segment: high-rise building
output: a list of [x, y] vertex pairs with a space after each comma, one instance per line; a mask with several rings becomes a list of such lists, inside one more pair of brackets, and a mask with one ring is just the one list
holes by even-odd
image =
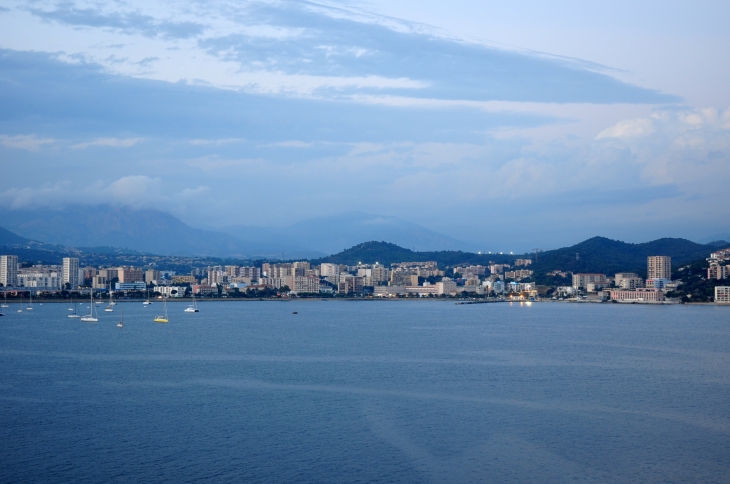
[[69, 284], [70, 289], [76, 289], [79, 285], [79, 258], [63, 258], [62, 269], [62, 285]]
[[660, 279], [671, 280], [671, 257], [667, 256], [648, 256], [647, 273], [647, 279]]
[[14, 286], [18, 285], [18, 257], [14, 255], [4, 255], [0, 257], [0, 283], [5, 287]]

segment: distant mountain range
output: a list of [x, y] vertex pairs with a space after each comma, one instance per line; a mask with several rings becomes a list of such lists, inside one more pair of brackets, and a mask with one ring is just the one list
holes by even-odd
[[286, 227], [278, 228], [247, 226], [231, 226], [218, 229], [203, 229], [191, 227], [170, 214], [156, 210], [138, 210], [127, 207], [103, 206], [76, 206], [58, 210], [15, 210], [0, 212], [0, 225], [26, 238], [65, 246], [91, 248], [101, 246], [123, 248], [154, 254], [254, 258], [314, 258], [337, 252], [365, 240], [383, 240], [417, 250], [442, 250], [451, 249], [478, 250], [473, 245], [399, 219], [357, 212], [308, 220]]

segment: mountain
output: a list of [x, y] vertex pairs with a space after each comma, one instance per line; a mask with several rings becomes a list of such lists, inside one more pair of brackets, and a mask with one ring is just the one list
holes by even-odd
[[647, 268], [647, 257], [654, 255], [663, 255], [672, 257], [673, 266], [685, 264], [701, 258], [708, 257], [717, 247], [712, 244], [705, 245], [678, 238], [664, 238], [649, 242], [636, 244], [627, 243], [602, 237], [594, 237], [573, 246], [539, 253], [537, 260], [530, 268], [536, 271], [547, 271], [559, 269], [563, 271], [578, 272], [597, 272], [611, 274], [618, 272], [634, 272], [645, 277]]
[[400, 262], [431, 261], [436, 261], [440, 268], [465, 264], [474, 265], [479, 264], [484, 265], [492, 261], [502, 263], [512, 263], [517, 256], [511, 255], [487, 254], [481, 254], [458, 251], [413, 251], [388, 242], [369, 241], [355, 246], [336, 254], [312, 261], [314, 263], [331, 263], [355, 265], [361, 262], [365, 264], [372, 264], [377, 262], [384, 265]]
[[60, 210], [39, 210], [5, 211], [0, 214], [0, 224], [25, 237], [50, 243], [73, 247], [85, 247], [104, 246], [130, 249], [156, 254], [231, 257], [276, 257], [285, 251], [295, 257], [317, 257], [323, 254], [298, 245], [273, 243], [265, 244], [243, 240], [225, 233], [192, 228], [170, 214], [155, 210], [138, 210], [127, 207], [103, 206], [76, 206]]
[[0, 246], [11, 245], [20, 245], [27, 244], [31, 242], [29, 239], [22, 237], [4, 228], [0, 227]]
[[463, 250], [479, 251], [480, 247], [431, 230], [416, 224], [395, 217], [376, 215], [360, 212], [349, 212], [338, 215], [314, 218], [282, 228], [246, 226], [229, 226], [216, 229], [231, 235], [243, 239], [265, 244], [277, 241], [281, 243], [297, 244], [331, 254], [356, 245], [367, 240], [380, 240], [418, 251]]
[[478, 264], [485, 265], [492, 261], [499, 263], [513, 263], [516, 258], [531, 258], [534, 262], [528, 268], [540, 274], [557, 269], [572, 272], [597, 272], [612, 275], [618, 272], [635, 272], [646, 277], [647, 257], [651, 255], [664, 255], [672, 257], [673, 266], [683, 265], [709, 256], [717, 247], [711, 244], [703, 245], [685, 239], [665, 238], [638, 244], [627, 243], [602, 237], [595, 237], [570, 247], [541, 252], [535, 262], [535, 254], [514, 255], [480, 254], [458, 251], [414, 251], [390, 243], [373, 241], [360, 244], [339, 253], [312, 261], [316, 263], [327, 262], [354, 265], [359, 262], [366, 263], [378, 262], [387, 266], [393, 262], [422, 261], [437, 261], [440, 268], [465, 264]]

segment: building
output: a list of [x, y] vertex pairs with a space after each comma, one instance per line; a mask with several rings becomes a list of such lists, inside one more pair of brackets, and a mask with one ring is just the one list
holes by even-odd
[[[156, 286], [155, 291], [160, 293], [163, 297], [172, 298], [181, 298], [185, 296], [186, 287], [174, 286]], [[117, 283], [117, 287], [121, 285], [127, 285], [122, 283]]]
[[68, 284], [69, 289], [75, 289], [80, 285], [79, 276], [79, 258], [62, 258], [62, 284], [64, 285]]
[[294, 279], [293, 287], [291, 288], [293, 292], [298, 293], [320, 293], [320, 282], [319, 277], [315, 276], [295, 276]]
[[588, 283], [591, 283], [601, 285], [607, 285], [607, 280], [605, 274], [589, 273], [578, 273], [572, 275], [572, 284], [575, 289], [583, 290], [587, 289]]
[[389, 285], [418, 286], [418, 275], [413, 273], [411, 270], [394, 270], [390, 272]]
[[715, 286], [715, 303], [724, 304], [730, 304], [730, 286]]
[[610, 299], [621, 302], [657, 302], [664, 301], [664, 295], [659, 289], [639, 288], [634, 291], [616, 290], [610, 290]]
[[18, 257], [14, 255], [4, 255], [0, 257], [0, 283], [5, 287], [18, 286]]
[[730, 261], [730, 248], [726, 248], [726, 249], [721, 250], [711, 253], [710, 258], [711, 260], [722, 261]]
[[338, 285], [338, 293], [343, 294], [348, 294], [352, 293], [359, 294], [363, 292], [363, 278], [356, 276], [342, 274], [340, 277], [340, 281]]
[[216, 286], [202, 285], [192, 285], [192, 292], [197, 295], [205, 295], [218, 294], [218, 289]]
[[[132, 282], [119, 282], [115, 283], [115, 290], [120, 291], [142, 291], [146, 290], [146, 283], [142, 281], [134, 281]], [[159, 286], [158, 286], [156, 290], [159, 291], [163, 286]], [[163, 287], [172, 287], [170, 286], [165, 286]]]
[[96, 275], [91, 278], [92, 280], [92, 286], [90, 286], [94, 289], [105, 289], [110, 282], [108, 281], [106, 276], [102, 275]]
[[724, 265], [720, 265], [716, 262], [711, 262], [707, 272], [708, 274], [707, 278], [720, 280], [728, 278], [730, 271], [730, 266]]
[[17, 281], [19, 286], [43, 289], [50, 289], [57, 290], [61, 288], [61, 271], [58, 270], [58, 266], [47, 267], [39, 266], [35, 266], [29, 269], [20, 270], [17, 276]]
[[326, 263], [320, 264], [320, 276], [328, 278], [338, 278], [340, 273], [340, 269], [338, 264]]
[[647, 264], [647, 279], [666, 279], [671, 280], [671, 257], [667, 256], [649, 256]]
[[512, 267], [508, 264], [491, 264], [489, 267], [491, 275], [492, 274], [498, 274], [504, 272], [504, 269]]
[[645, 285], [647, 288], [651, 288], [661, 290], [666, 288], [672, 282], [670, 279], [660, 278], [653, 279], [647, 279]]
[[144, 280], [147, 284], [151, 284], [152, 283], [157, 284], [157, 281], [161, 280], [162, 276], [160, 270], [149, 269], [147, 271], [146, 269], [144, 276]]
[[142, 268], [132, 267], [119, 267], [118, 270], [118, 276], [119, 282], [125, 283], [130, 282], [144, 282], [144, 274]]
[[634, 273], [615, 273], [615, 286], [618, 288], [632, 291], [638, 288], [644, 287], [644, 280]]
[[533, 270], [529, 270], [521, 269], [523, 270], [508, 271], [504, 273], [505, 278], [509, 278], [513, 279], [518, 280], [531, 277], [533, 274]]
[[515, 264], [515, 266], [527, 266], [532, 264], [532, 260], [530, 259], [516, 259]]
[[172, 277], [172, 283], [175, 284], [193, 284], [197, 282], [195, 277], [191, 275], [187, 275], [185, 276], [181, 275], [177, 275]]
[[442, 281], [435, 283], [436, 289], [436, 294], [441, 295], [455, 295], [457, 292], [457, 287], [456, 282], [448, 278], [443, 278]]

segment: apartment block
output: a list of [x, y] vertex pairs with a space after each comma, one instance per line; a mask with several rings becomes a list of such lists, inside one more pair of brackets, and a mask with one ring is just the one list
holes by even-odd
[[0, 257], [0, 282], [4, 287], [17, 286], [18, 284], [18, 257], [14, 255], [4, 255]]
[[330, 278], [335, 278], [339, 277], [340, 272], [340, 268], [338, 264], [324, 263], [320, 265], [320, 276]]
[[68, 284], [71, 289], [75, 289], [80, 285], [79, 276], [79, 258], [63, 258], [62, 263], [62, 284], [64, 285]]
[[320, 286], [319, 277], [315, 276], [295, 276], [293, 285], [292, 290], [297, 293], [320, 293]]
[[619, 288], [632, 291], [638, 288], [644, 287], [644, 280], [634, 273], [615, 273], [615, 286]]
[[671, 257], [667, 256], [649, 256], [647, 262], [647, 279], [666, 279], [671, 280]]
[[607, 280], [605, 274], [591, 273], [578, 273], [573, 275], [572, 280], [572, 284], [575, 289], [587, 289], [588, 282], [589, 283], [601, 285], [607, 285]]
[[523, 266], [527, 266], [532, 264], [532, 260], [530, 259], [516, 259], [515, 264], [516, 267]]
[[160, 280], [162, 276], [160, 271], [158, 270], [150, 269], [145, 271], [144, 276], [144, 281], [149, 284], [151, 283], [155, 283], [155, 284]]
[[338, 285], [338, 293], [343, 294], [348, 294], [353, 293], [358, 294], [363, 292], [363, 278], [361, 277], [349, 275], [340, 275], [340, 281]]
[[715, 286], [715, 302], [721, 304], [730, 304], [730, 286]]
[[728, 278], [730, 271], [730, 266], [725, 265], [721, 265], [716, 262], [711, 262], [707, 272], [708, 273], [707, 278], [720, 280]]

